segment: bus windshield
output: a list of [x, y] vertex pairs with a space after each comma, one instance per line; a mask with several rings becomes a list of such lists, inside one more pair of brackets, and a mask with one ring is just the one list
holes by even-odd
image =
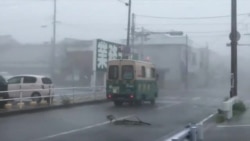
[[133, 66], [131, 65], [124, 65], [126, 66], [122, 66], [122, 79], [129, 80], [134, 78], [134, 73]]
[[118, 71], [119, 73], [118, 66], [114, 65], [109, 67], [108, 78], [113, 80], [118, 79], [118, 73], [119, 75]]

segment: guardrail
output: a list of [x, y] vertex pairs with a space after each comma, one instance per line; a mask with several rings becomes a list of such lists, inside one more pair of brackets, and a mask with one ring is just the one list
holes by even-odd
[[188, 125], [186, 129], [183, 130], [169, 138], [164, 141], [203, 141], [204, 139], [202, 127], [204, 125], [201, 123], [194, 125]]
[[[105, 99], [106, 95], [105, 94], [105, 87], [103, 86], [99, 86], [95, 87], [75, 87], [55, 88], [35, 89], [24, 89], [20, 90], [2, 91], [0, 92], [0, 96], [1, 98], [1, 94], [5, 93], [18, 92], [20, 96], [16, 96], [13, 98], [8, 98], [0, 99], [0, 103], [4, 102], [8, 104], [5, 104], [5, 109], [8, 110], [15, 110], [27, 108], [33, 108], [40, 107], [37, 105], [49, 105], [47, 106], [56, 105], [61, 105], [66, 104], [77, 103], [81, 102], [88, 101], [100, 100]], [[49, 91], [50, 94], [46, 95], [36, 96], [24, 96], [25, 91], [26, 92], [31, 92], [29, 93], [36, 92], [42, 92], [45, 91]], [[35, 101], [39, 99], [41, 100], [38, 104], [37, 101]], [[13, 108], [12, 108], [16, 103], [17, 107]], [[49, 101], [45, 101], [46, 98], [50, 99]], [[26, 106], [25, 104], [28, 102], [31, 102]]]

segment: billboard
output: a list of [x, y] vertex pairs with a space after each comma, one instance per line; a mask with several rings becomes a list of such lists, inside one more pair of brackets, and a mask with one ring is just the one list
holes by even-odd
[[123, 49], [125, 49], [125, 45], [115, 43], [99, 39], [97, 39], [96, 48], [96, 70], [99, 71], [106, 71], [107, 69], [107, 62], [110, 60], [118, 59], [122, 59], [124, 54], [123, 53]]

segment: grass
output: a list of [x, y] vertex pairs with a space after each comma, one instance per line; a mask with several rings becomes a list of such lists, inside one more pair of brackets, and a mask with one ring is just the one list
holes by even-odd
[[70, 98], [66, 96], [62, 96], [61, 98], [62, 100], [62, 104], [66, 106], [68, 106], [72, 103], [71, 102]]
[[224, 115], [219, 113], [217, 113], [215, 117], [216, 124], [217, 123], [222, 123], [226, 121], [226, 119]]

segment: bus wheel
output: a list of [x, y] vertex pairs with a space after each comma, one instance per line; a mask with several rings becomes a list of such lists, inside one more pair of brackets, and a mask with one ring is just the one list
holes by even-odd
[[121, 101], [114, 101], [114, 105], [117, 106], [122, 106], [123, 102]]
[[149, 102], [153, 105], [155, 104], [155, 99], [154, 99]]

